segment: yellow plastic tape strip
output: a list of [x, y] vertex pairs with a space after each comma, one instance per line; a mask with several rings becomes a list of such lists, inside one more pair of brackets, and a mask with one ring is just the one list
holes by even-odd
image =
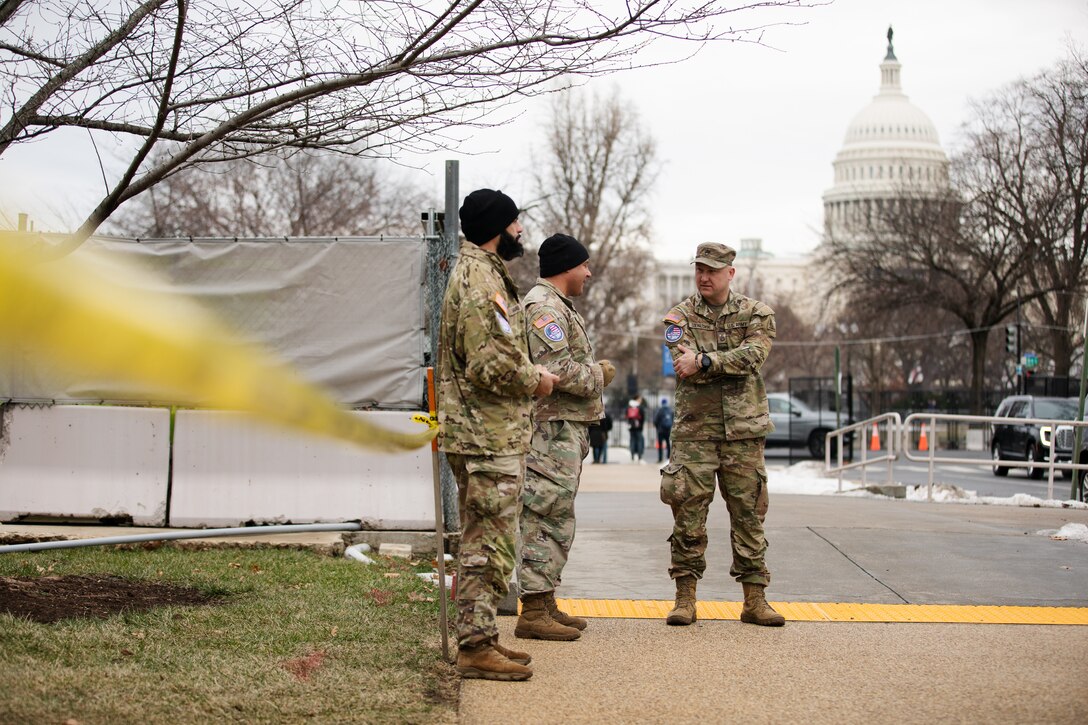
[[418, 433], [403, 433], [375, 426], [339, 407], [334, 400], [263, 350], [235, 339], [210, 313], [182, 295], [146, 292], [123, 282], [135, 278], [133, 270], [83, 252], [48, 262], [41, 246], [27, 240], [30, 235], [0, 234], [0, 349], [17, 339], [27, 346], [41, 363], [122, 381], [158, 399], [167, 399], [181, 405], [240, 410], [289, 427], [340, 439], [377, 451], [410, 450], [426, 445], [438, 434], [436, 425]]

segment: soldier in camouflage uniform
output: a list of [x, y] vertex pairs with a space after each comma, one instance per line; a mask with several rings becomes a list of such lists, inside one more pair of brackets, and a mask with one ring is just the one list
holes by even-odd
[[764, 454], [765, 438], [773, 430], [761, 369], [776, 333], [774, 311], [767, 305], [729, 290], [736, 251], [723, 244], [699, 244], [695, 260], [697, 293], [672, 308], [664, 318], [666, 339], [678, 377], [672, 460], [662, 471], [661, 500], [671, 506], [674, 518], [669, 575], [677, 582], [676, 605], [666, 618], [669, 624], [686, 625], [696, 621], [696, 582], [704, 574], [707, 540], [706, 521], [716, 482], [726, 502], [730, 518], [733, 561], [730, 572], [742, 585], [745, 599], [741, 617], [744, 622], [779, 627], [786, 621], [765, 602], [764, 590], [771, 578], [763, 560], [767, 546], [762, 525], [769, 505]]
[[569, 298], [580, 296], [590, 275], [588, 250], [573, 237], [559, 233], [546, 239], [539, 248], [540, 278], [524, 298], [530, 358], [558, 376], [554, 394], [535, 403], [533, 440], [527, 458], [522, 513], [520, 521], [522, 541], [519, 571], [522, 611], [515, 628], [516, 637], [574, 641], [587, 626], [586, 620], [559, 611], [554, 597], [575, 535], [574, 503], [584, 458], [588, 452], [588, 426], [603, 417], [602, 390], [613, 380], [615, 368], [608, 360], [595, 361], [592, 347], [581, 316]]
[[438, 368], [439, 447], [447, 458], [457, 482], [462, 534], [459, 555], [457, 604], [458, 670], [465, 677], [520, 681], [531, 677], [530, 655], [499, 646], [495, 617], [497, 605], [506, 596], [514, 565], [525, 456], [530, 442], [533, 396], [548, 395], [557, 378], [529, 358], [518, 294], [504, 262], [522, 253], [517, 205], [503, 193], [483, 188], [468, 195], [459, 211], [465, 238], [445, 294], [441, 319]]

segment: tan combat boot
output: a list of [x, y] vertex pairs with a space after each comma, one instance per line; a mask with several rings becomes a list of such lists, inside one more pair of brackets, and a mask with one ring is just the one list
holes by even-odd
[[546, 594], [529, 594], [522, 597], [522, 611], [515, 628], [515, 636], [519, 638], [552, 640], [557, 641], [569, 641], [578, 639], [581, 634], [579, 630], [559, 623], [552, 619], [547, 609], [545, 601]]
[[458, 652], [456, 668], [463, 678], [508, 681], [521, 681], [529, 679], [532, 675], [532, 670], [528, 667], [512, 661], [503, 655], [494, 647], [490, 644], [486, 644], [481, 647], [473, 649], [462, 649]]
[[667, 616], [667, 625], [689, 625], [695, 622], [697, 618], [696, 611], [696, 578], [690, 575], [686, 575], [676, 578], [676, 598], [674, 607]]
[[559, 609], [555, 598], [554, 591], [544, 593], [546, 597], [545, 604], [547, 609], [552, 619], [560, 624], [568, 627], [572, 627], [580, 631], [585, 630], [588, 624], [586, 619], [569, 615]]
[[742, 622], [750, 623], [765, 626], [782, 626], [786, 623], [784, 617], [776, 612], [767, 602], [765, 598], [765, 585], [750, 583], [742, 583], [744, 595], [744, 603], [740, 618]]
[[527, 665], [531, 663], [532, 659], [528, 653], [515, 650], [508, 649], [501, 645], [496, 638], [492, 641], [492, 645], [499, 653], [515, 663], [522, 665]]

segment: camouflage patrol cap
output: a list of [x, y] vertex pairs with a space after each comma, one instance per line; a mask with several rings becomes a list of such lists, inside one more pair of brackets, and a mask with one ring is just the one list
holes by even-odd
[[703, 243], [698, 246], [696, 256], [692, 263], [693, 264], [701, 263], [714, 268], [718, 269], [731, 266], [736, 256], [736, 250], [726, 245], [718, 243]]

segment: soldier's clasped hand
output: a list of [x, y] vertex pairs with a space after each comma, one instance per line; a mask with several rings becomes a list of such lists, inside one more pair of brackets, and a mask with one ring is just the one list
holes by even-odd
[[542, 365], [537, 364], [535, 367], [540, 374], [540, 380], [537, 387], [533, 393], [534, 397], [545, 397], [551, 394], [555, 385], [559, 382], [559, 378]]
[[682, 378], [687, 378], [700, 371], [700, 367], [698, 357], [698, 353], [687, 348], [683, 345], [678, 345], [677, 348], [683, 354], [675, 360], [674, 367], [678, 375]]

